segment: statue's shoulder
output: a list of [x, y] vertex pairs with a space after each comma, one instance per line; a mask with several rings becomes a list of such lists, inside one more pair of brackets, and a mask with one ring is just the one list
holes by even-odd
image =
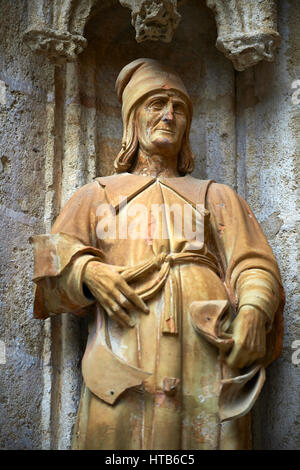
[[217, 181], [212, 181], [210, 185], [210, 191], [211, 193], [222, 194], [229, 196], [235, 197], [239, 197], [238, 193], [229, 185], [223, 183], [215, 182]]
[[236, 192], [231, 186], [226, 184], [217, 182], [212, 180], [208, 187], [207, 194], [206, 198], [208, 202], [216, 204], [227, 204], [234, 205], [238, 204], [238, 205], [242, 204], [242, 206], [246, 202], [243, 197]]
[[190, 175], [186, 175], [182, 180], [183, 184], [195, 190], [198, 190], [204, 195], [202, 196], [211, 200], [233, 200], [237, 199], [244, 200], [233, 188], [226, 184], [220, 183], [212, 179], [208, 179], [204, 180], [196, 178]]
[[[110, 175], [108, 176], [102, 176], [95, 179], [96, 182], [102, 187], [114, 185], [120, 185], [120, 186], [125, 183], [132, 183], [137, 181], [141, 181], [147, 179], [147, 177], [130, 173], [125, 172], [123, 173]], [[149, 179], [151, 179], [150, 176]]]
[[202, 186], [208, 186], [214, 190], [225, 191], [231, 191], [236, 192], [228, 185], [223, 183], [219, 183], [219, 182], [213, 179], [203, 179], [197, 178], [189, 174], [184, 176], [182, 179], [186, 184], [192, 184]]
[[122, 174], [113, 174], [113, 175], [97, 177], [95, 180], [96, 183], [101, 186], [105, 186], [110, 183], [114, 181], [120, 180], [120, 177], [122, 177]]
[[93, 195], [99, 192], [99, 185], [96, 180], [93, 181], [88, 183], [79, 188], [74, 194], [73, 196], [77, 196], [78, 197], [82, 195]]
[[74, 204], [77, 206], [82, 204], [86, 205], [90, 202], [91, 203], [96, 200], [100, 199], [103, 192], [103, 190], [95, 180], [91, 182], [84, 185], [75, 191], [67, 202], [65, 207], [71, 206], [72, 208]]
[[97, 183], [105, 190], [112, 204], [115, 204], [115, 199], [120, 197], [121, 194], [124, 197], [130, 197], [137, 194], [145, 189], [154, 179], [153, 177], [147, 176], [138, 175], [129, 173], [122, 173], [104, 177], [100, 177], [96, 179]]
[[203, 179], [197, 178], [191, 175], [191, 174], [187, 174], [184, 176], [176, 179], [180, 180], [183, 184], [190, 184], [199, 186], [208, 185], [215, 182], [214, 180], [210, 179]]

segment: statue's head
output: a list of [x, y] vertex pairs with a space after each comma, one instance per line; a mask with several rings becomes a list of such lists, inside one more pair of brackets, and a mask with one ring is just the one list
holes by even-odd
[[117, 173], [129, 172], [135, 163], [139, 146], [148, 154], [170, 152], [178, 159], [177, 167], [180, 174], [192, 173], [194, 166], [194, 157], [190, 147], [189, 136], [192, 114], [192, 104], [183, 83], [178, 75], [156, 60], [148, 59], [138, 59], [125, 66], [121, 71], [116, 82], [116, 89], [119, 99], [122, 104], [123, 132], [122, 148], [115, 161], [114, 165]]

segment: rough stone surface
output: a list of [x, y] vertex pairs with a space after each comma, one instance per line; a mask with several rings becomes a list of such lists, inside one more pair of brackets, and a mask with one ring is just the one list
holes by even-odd
[[299, 29], [300, 11], [298, 2], [294, 0], [286, 1], [278, 1], [279, 33], [283, 39], [274, 63], [261, 63], [237, 76], [237, 149], [238, 153], [237, 170], [238, 192], [246, 198], [262, 225], [279, 263], [286, 295], [284, 344], [282, 355], [267, 371], [267, 380], [261, 397], [256, 407], [254, 419], [254, 441], [256, 448], [267, 449], [300, 449], [300, 409], [299, 405], [300, 365], [292, 364], [293, 342], [300, 339], [299, 294], [299, 209], [299, 115], [300, 107], [293, 98], [294, 90], [292, 86], [296, 78], [300, 76], [299, 45]]
[[299, 449], [299, 366], [292, 363], [292, 342], [300, 340], [296, 259], [299, 251], [296, 226], [298, 194], [296, 190], [299, 177], [296, 162], [296, 153], [299, 146], [299, 105], [295, 98], [295, 81], [299, 76], [299, 34], [297, 28], [299, 9], [296, 0], [279, 0], [279, 32], [283, 40], [274, 63], [261, 62], [253, 68], [239, 74], [235, 73], [231, 63], [215, 47], [216, 31], [214, 18], [204, 1], [191, 0], [183, 5], [180, 11], [184, 20], [179, 25], [171, 44], [148, 42], [137, 44], [130, 20], [130, 12], [117, 2], [104, 1], [95, 10], [84, 31], [88, 44], [76, 62], [54, 67], [42, 56], [38, 56], [25, 45], [22, 38], [27, 28], [27, 2], [16, 0], [8, 9], [0, 2], [2, 24], [0, 35], [0, 110], [1, 122], [0, 149], [0, 211], [2, 216], [1, 251], [3, 269], [1, 273], [2, 308], [0, 327], [0, 340], [6, 344], [6, 364], [0, 359], [0, 447], [4, 449], [69, 449], [80, 393], [80, 364], [86, 333], [85, 323], [70, 315], [57, 316], [43, 323], [32, 319], [32, 249], [29, 242], [30, 235], [48, 231], [60, 209], [75, 190], [96, 176], [110, 174], [113, 169], [113, 160], [119, 150], [122, 134], [121, 111], [114, 89], [114, 82], [120, 70], [125, 64], [138, 57], [150, 57], [165, 61], [181, 74], [194, 103], [194, 117], [190, 140], [196, 157], [195, 176], [214, 179], [228, 184], [246, 198], [261, 223], [279, 261], [287, 297], [285, 333], [283, 355], [268, 370], [268, 379], [254, 413], [253, 422], [255, 448], [272, 449]]
[[15, 1], [7, 8], [6, 2], [0, 2], [1, 23], [0, 38], [0, 69], [1, 91], [0, 114], [0, 159], [1, 163], [0, 174], [1, 191], [0, 196], [1, 230], [1, 307], [0, 340], [6, 344], [6, 364], [0, 364], [0, 449], [41, 449], [43, 437], [42, 412], [43, 386], [43, 367], [44, 328], [41, 322], [33, 320], [32, 315], [33, 290], [31, 281], [32, 273], [32, 247], [29, 242], [29, 237], [35, 233], [43, 230], [45, 187], [44, 175], [46, 131], [45, 126], [48, 91], [53, 78], [53, 68], [32, 53], [23, 43], [22, 34], [27, 25], [26, 1]]

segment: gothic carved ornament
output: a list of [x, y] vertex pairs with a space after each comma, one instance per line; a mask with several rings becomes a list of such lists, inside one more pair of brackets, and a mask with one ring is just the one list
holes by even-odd
[[273, 61], [276, 48], [280, 41], [280, 37], [277, 31], [277, 23], [276, 4], [274, 0], [262, 0], [258, 1], [238, 0], [206, 0], [207, 6], [214, 11], [217, 26], [218, 34], [216, 46], [224, 55], [232, 61], [234, 68], [238, 71], [242, 71], [249, 67], [253, 66], [262, 60]]
[[177, 10], [177, 0], [119, 0], [122, 6], [130, 8], [132, 11], [132, 24], [136, 31], [136, 39], [138, 43], [146, 40], [160, 40], [164, 42], [171, 42], [174, 33], [180, 21], [181, 17]]
[[[206, 0], [206, 4], [214, 12], [216, 20], [218, 33], [216, 46], [225, 56], [231, 60], [236, 70], [241, 71], [256, 64], [262, 60], [273, 61], [276, 48], [281, 40], [277, 29], [277, 16], [275, 0], [263, 0], [252, 2], [245, 0]], [[117, 0], [51, 0], [30, 0], [29, 25], [24, 34], [24, 38], [33, 51], [44, 54], [51, 60], [57, 64], [74, 61], [87, 45], [87, 41], [84, 35], [84, 29], [91, 16], [93, 9], [107, 8], [118, 4]], [[131, 9], [132, 24], [135, 29], [137, 42], [148, 40], [170, 42], [181, 18], [177, 9], [184, 2], [180, 0], [119, 0], [121, 6]]]
[[82, 0], [78, 1], [68, 0], [53, 0], [49, 2], [48, 0], [31, 0], [29, 6], [29, 25], [24, 34], [24, 39], [33, 51], [37, 53], [46, 55], [52, 61], [59, 65], [66, 62], [71, 62], [76, 60], [78, 55], [82, 52], [87, 45], [87, 41], [83, 34], [85, 26], [90, 15], [91, 9], [98, 0]]

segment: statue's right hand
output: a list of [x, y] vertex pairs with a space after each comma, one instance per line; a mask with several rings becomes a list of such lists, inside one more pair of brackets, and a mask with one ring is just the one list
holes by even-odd
[[118, 322], [121, 326], [134, 326], [135, 322], [129, 315], [130, 310], [137, 308], [143, 312], [148, 314], [149, 310], [143, 301], [127, 283], [114, 266], [96, 261], [90, 261], [86, 266], [83, 276], [83, 282], [88, 288], [94, 297], [106, 311], [109, 316]]

